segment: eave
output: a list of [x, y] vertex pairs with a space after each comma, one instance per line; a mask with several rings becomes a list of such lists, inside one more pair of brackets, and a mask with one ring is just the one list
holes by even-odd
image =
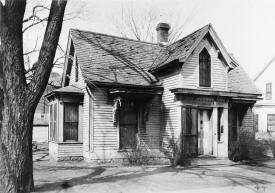
[[260, 96], [261, 96], [260, 94], [246, 93], [242, 93], [226, 91], [208, 90], [197, 89], [179, 88], [174, 88], [169, 90], [171, 91], [171, 92], [178, 95], [193, 95], [206, 96], [221, 97], [230, 98], [234, 100], [250, 100], [255, 101], [261, 99]]

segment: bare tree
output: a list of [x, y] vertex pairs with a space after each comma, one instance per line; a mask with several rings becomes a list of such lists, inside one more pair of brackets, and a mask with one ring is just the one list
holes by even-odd
[[38, 59], [32, 66], [33, 71], [31, 80], [27, 82], [23, 48], [23, 32], [29, 29], [23, 27], [26, 4], [26, 0], [7, 0], [5, 1], [0, 1], [0, 179], [0, 190], [6, 193], [29, 193], [33, 184], [32, 177], [33, 173], [32, 152], [32, 129], [34, 112], [39, 100], [43, 93], [48, 81], [53, 65], [54, 59], [63, 22], [64, 12], [67, 2], [66, 0], [53, 0], [49, 9], [49, 14], [47, 18], [47, 23], [41, 47], [39, 50]]
[[174, 13], [161, 13], [161, 11], [156, 8], [152, 8], [146, 9], [140, 12], [136, 12], [132, 7], [127, 7], [121, 6], [121, 15], [114, 23], [116, 28], [118, 32], [123, 37], [134, 38], [140, 41], [157, 42], [156, 37], [156, 33], [155, 29], [158, 22], [162, 21], [165, 14], [165, 20], [169, 20], [172, 27], [169, 32], [168, 43], [172, 43], [176, 41], [182, 37], [184, 30], [184, 28], [196, 13], [195, 8], [189, 13], [183, 17], [180, 17], [180, 14], [176, 12]]

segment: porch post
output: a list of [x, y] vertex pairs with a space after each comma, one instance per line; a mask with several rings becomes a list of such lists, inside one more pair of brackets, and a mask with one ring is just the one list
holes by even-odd
[[223, 141], [222, 143], [224, 143], [219, 147], [223, 147], [222, 148], [219, 152], [218, 156], [221, 157], [228, 158], [228, 142], [229, 138], [228, 125], [228, 109], [227, 107], [223, 109]]
[[212, 131], [213, 139], [212, 137], [213, 143], [213, 156], [216, 156], [217, 158], [218, 154], [218, 148], [217, 135], [218, 119], [218, 109], [215, 105], [215, 107], [213, 107], [212, 118]]

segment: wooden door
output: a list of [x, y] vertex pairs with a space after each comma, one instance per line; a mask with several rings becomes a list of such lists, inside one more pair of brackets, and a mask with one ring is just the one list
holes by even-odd
[[197, 139], [198, 139], [197, 133], [198, 127], [198, 110], [194, 108], [184, 108], [183, 106], [182, 111], [182, 131], [183, 135], [182, 140], [183, 140], [184, 152], [188, 155], [192, 156], [196, 156], [198, 152], [198, 147], [197, 149], [198, 143]]
[[200, 109], [198, 113], [198, 153], [200, 155], [208, 155], [212, 154], [213, 149], [212, 147], [213, 145], [212, 140], [212, 129], [210, 125], [210, 123], [211, 111], [209, 110], [204, 109]]
[[136, 148], [136, 144], [137, 124], [137, 108], [134, 102], [129, 101], [125, 101], [127, 102], [122, 103], [122, 107], [120, 108], [119, 119], [119, 143], [120, 149], [129, 149]]

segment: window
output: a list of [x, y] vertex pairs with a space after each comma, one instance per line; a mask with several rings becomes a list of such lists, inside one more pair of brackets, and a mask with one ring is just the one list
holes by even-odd
[[126, 101], [122, 104], [122, 105], [120, 109], [119, 116], [119, 145], [120, 149], [135, 148], [136, 148], [136, 144], [137, 124], [137, 108], [134, 102]]
[[75, 103], [64, 103], [64, 121], [63, 140], [66, 141], [78, 141], [78, 131], [79, 113], [79, 104]]
[[266, 83], [266, 100], [272, 100], [272, 83]]
[[209, 54], [207, 50], [204, 48], [199, 55], [199, 86], [202, 87], [211, 87], [211, 59]]
[[52, 104], [54, 105], [50, 105], [50, 141], [56, 141], [57, 139], [57, 104]]
[[267, 131], [274, 131], [275, 133], [275, 114], [268, 114], [267, 117]]

